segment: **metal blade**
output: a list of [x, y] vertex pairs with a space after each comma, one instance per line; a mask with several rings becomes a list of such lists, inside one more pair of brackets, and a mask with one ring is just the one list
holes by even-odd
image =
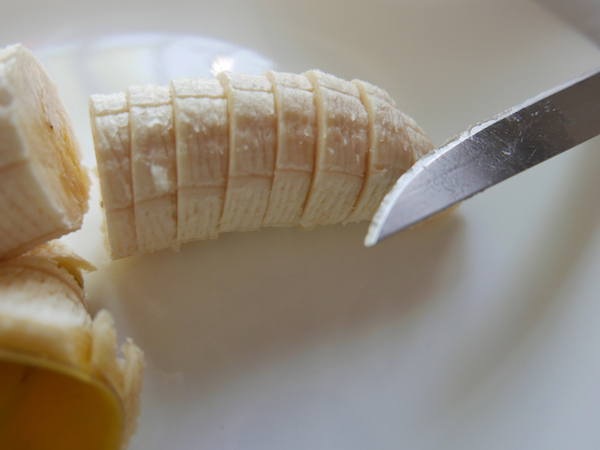
[[387, 236], [417, 223], [500, 182], [540, 163], [600, 134], [600, 69], [544, 93], [487, 121], [474, 126], [449, 143], [421, 159], [401, 177], [382, 202], [371, 223], [365, 241], [365, 246], [371, 246]]

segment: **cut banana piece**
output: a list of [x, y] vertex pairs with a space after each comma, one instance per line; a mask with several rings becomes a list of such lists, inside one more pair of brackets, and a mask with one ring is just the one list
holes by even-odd
[[313, 86], [305, 76], [269, 71], [265, 74], [273, 85], [277, 115], [277, 152], [274, 177], [268, 207], [262, 225], [299, 225], [301, 217], [311, 183], [314, 166], [316, 140], [317, 136], [316, 107], [313, 97]]
[[220, 231], [249, 230], [258, 229], [261, 225], [267, 209], [272, 186], [277, 146], [277, 123], [272, 85], [266, 76], [226, 73], [222, 72], [218, 76], [226, 91], [230, 124], [229, 133], [229, 160], [227, 186], [224, 208], [220, 223]]
[[[265, 226], [295, 225], [300, 228], [370, 219], [386, 193], [401, 174], [416, 160], [433, 148], [431, 141], [412, 119], [400, 112], [391, 98], [381, 89], [362, 81], [349, 82], [313, 69], [303, 75], [269, 71], [262, 75], [221, 73], [213, 80], [188, 78], [172, 80], [169, 87], [139, 86], [128, 89], [129, 106], [123, 104], [124, 94], [92, 97], [92, 119], [112, 258], [157, 250], [191, 240], [216, 237], [219, 232], [249, 230]], [[131, 163], [128, 159], [128, 144], [131, 148]], [[130, 142], [127, 133], [127, 122], [130, 129]]]
[[365, 108], [361, 101], [359, 90], [354, 84], [318, 71], [310, 71], [305, 75], [313, 84], [317, 108], [318, 130], [316, 157], [312, 183], [300, 222], [303, 227], [311, 228], [318, 224], [332, 224], [344, 221], [351, 212], [363, 185], [366, 168], [367, 153], [369, 149], [368, 132], [368, 116]]
[[217, 79], [184, 78], [171, 80], [170, 84], [173, 98], [173, 102], [177, 163], [178, 195], [178, 219], [177, 238], [179, 242], [217, 237], [226, 191], [229, 154], [229, 119], [224, 89]]
[[413, 164], [418, 160], [430, 152], [434, 149], [434, 145], [431, 140], [421, 127], [419, 127], [415, 120], [408, 116], [404, 115], [403, 117], [406, 134], [408, 138], [408, 142], [413, 156]]
[[50, 243], [21, 256], [0, 263], [0, 441], [4, 450], [29, 448], [73, 450], [82, 448], [104, 450], [125, 448], [137, 425], [143, 365], [143, 353], [129, 340], [122, 348], [123, 358], [116, 357], [116, 335], [112, 317], [107, 311], [100, 311], [92, 321], [85, 306], [81, 271], [93, 269], [90, 265], [58, 244]]
[[127, 89], [131, 143], [131, 160], [137, 245], [139, 253], [151, 252], [167, 247], [177, 247], [177, 172], [171, 91], [168, 86], [144, 85], [146, 86], [133, 86]]
[[408, 117], [398, 110], [395, 103], [386, 92], [377, 87], [363, 81], [353, 80], [360, 93], [362, 102], [365, 106], [368, 114], [369, 124], [369, 150], [367, 160], [367, 170], [364, 183], [356, 203], [346, 222], [357, 222], [372, 218], [384, 197], [403, 173], [421, 156], [433, 149], [433, 144], [421, 129]]
[[79, 145], [72, 129], [72, 125], [56, 88], [43, 67], [28, 50], [18, 44], [0, 51], [0, 259], [12, 257], [53, 238], [58, 237], [80, 228], [83, 216], [87, 210], [89, 182], [86, 172], [81, 167]]
[[108, 240], [112, 258], [116, 259], [137, 253], [137, 243], [133, 193], [129, 116], [127, 98], [125, 93], [108, 95], [93, 95], [90, 99], [90, 108], [92, 131], [98, 165]]

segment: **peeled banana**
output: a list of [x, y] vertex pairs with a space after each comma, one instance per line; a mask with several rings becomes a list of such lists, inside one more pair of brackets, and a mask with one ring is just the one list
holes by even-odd
[[89, 264], [57, 243], [48, 243], [16, 258], [0, 262], [0, 443], [3, 450], [31, 449], [102, 450], [125, 448], [137, 425], [144, 355], [130, 339], [122, 347], [122, 357], [116, 357], [117, 344], [113, 318], [107, 311], [101, 310], [92, 321], [86, 309], [83, 289], [82, 272], [93, 269]]
[[221, 73], [214, 79], [188, 78], [171, 80], [170, 86], [132, 86], [125, 94], [95, 95], [90, 98], [90, 111], [111, 254], [114, 259], [170, 247], [195, 239], [214, 238], [222, 231], [250, 230], [269, 225], [292, 225], [307, 229], [319, 224], [345, 223], [370, 219], [381, 201], [398, 177], [419, 158], [434, 148], [432, 142], [414, 120], [400, 112], [386, 92], [366, 82], [355, 80], [349, 82], [316, 70], [300, 75], [269, 71], [262, 75]]
[[79, 144], [72, 130], [72, 125], [56, 88], [43, 67], [28, 50], [19, 44], [0, 50], [0, 259], [10, 258], [51, 239], [56, 238], [80, 228], [83, 216], [88, 207], [89, 179], [80, 164]]

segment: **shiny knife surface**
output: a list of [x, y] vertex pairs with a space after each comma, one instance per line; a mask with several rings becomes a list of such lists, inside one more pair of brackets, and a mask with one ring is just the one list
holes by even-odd
[[600, 134], [600, 69], [555, 88], [529, 100], [471, 128], [453, 140], [419, 160], [398, 181], [382, 202], [371, 223], [365, 241], [365, 246], [371, 246], [394, 233], [417, 223], [500, 182], [536, 165]]

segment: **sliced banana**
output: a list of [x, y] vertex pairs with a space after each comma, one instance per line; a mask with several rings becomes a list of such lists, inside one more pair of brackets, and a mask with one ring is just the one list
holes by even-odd
[[226, 91], [230, 125], [229, 132], [229, 163], [226, 195], [219, 231], [250, 230], [258, 229], [261, 225], [267, 209], [272, 186], [277, 146], [277, 123], [272, 85], [266, 76], [228, 73], [221, 72], [218, 76]]
[[77, 140], [73, 132], [72, 124], [56, 88], [43, 67], [28, 50], [20, 45], [14, 45], [0, 51], [0, 259], [12, 257], [48, 240], [64, 235], [81, 227], [83, 215], [87, 210], [89, 181], [86, 173], [80, 164], [81, 157]]
[[177, 247], [177, 176], [175, 142], [173, 123], [173, 112], [170, 87], [166, 86], [145, 85], [129, 87], [127, 91], [131, 142], [131, 160], [137, 244], [139, 253], [152, 252], [169, 246]]
[[129, 118], [129, 112], [127, 98], [124, 93], [107, 95], [93, 95], [90, 99], [90, 106], [91, 122], [99, 173], [109, 246], [112, 258], [116, 259], [137, 253], [137, 243], [133, 191]]
[[361, 101], [360, 92], [354, 84], [319, 71], [310, 71], [305, 74], [313, 85], [317, 108], [318, 130], [316, 157], [312, 182], [300, 223], [304, 227], [311, 228], [318, 224], [332, 224], [344, 221], [351, 212], [363, 185], [366, 168], [367, 153], [369, 149], [368, 132], [368, 116], [365, 108]]
[[178, 201], [178, 219], [177, 238], [179, 242], [217, 237], [226, 191], [229, 154], [229, 120], [225, 92], [220, 82], [216, 79], [184, 78], [171, 80], [170, 86], [172, 91], [177, 161]]
[[316, 106], [313, 95], [313, 86], [306, 77], [301, 75], [268, 71], [265, 76], [272, 82], [277, 116], [277, 152], [273, 182], [267, 210], [262, 225], [299, 225], [301, 217], [311, 183], [314, 166], [316, 141], [317, 137]]
[[[121, 234], [113, 239], [109, 222], [108, 228], [113, 257], [121, 257], [130, 252], [144, 253], [191, 240], [216, 237], [219, 232], [257, 229], [261, 226], [295, 225], [300, 228], [311, 228], [317, 225], [370, 219], [384, 196], [399, 176], [416, 160], [433, 148], [431, 141], [412, 119], [400, 112], [388, 94], [371, 84], [356, 80], [349, 82], [313, 69], [303, 75], [269, 71], [263, 75], [220, 73], [216, 79], [175, 79], [166, 87], [150, 86], [129, 88], [128, 92], [131, 145], [131, 182], [127, 177], [126, 113], [123, 109], [122, 94], [110, 100], [91, 100], [98, 111], [92, 114], [102, 184], [117, 183], [115, 187], [103, 188], [107, 218]], [[127, 187], [133, 185], [133, 209]], [[111, 112], [101, 113], [101, 106]]]
[[[116, 336], [112, 316], [106, 311], [99, 312], [93, 321], [86, 310], [81, 271], [94, 269], [87, 262], [55, 243], [49, 243], [16, 258], [0, 262], [0, 379], [0, 410], [2, 414], [0, 425], [3, 447], [9, 449], [26, 448], [67, 449], [90, 448], [124, 448], [136, 429], [139, 412], [139, 397], [142, 384], [143, 354], [130, 340], [122, 347], [123, 357], [116, 357]], [[23, 375], [18, 386], [10, 382], [12, 372]], [[60, 389], [61, 396], [52, 401], [52, 389]], [[86, 423], [101, 423], [103, 427], [87, 427]], [[60, 430], [70, 426], [68, 439]], [[80, 423], [86, 429], [72, 428], [74, 424]], [[87, 417], [72, 416], [74, 410]], [[47, 423], [56, 424], [56, 429], [48, 428]], [[97, 443], [106, 441], [103, 447]], [[90, 408], [91, 403], [99, 408]]]
[[364, 183], [356, 203], [346, 222], [357, 222], [372, 218], [384, 197], [398, 179], [421, 155], [433, 149], [433, 144], [421, 129], [408, 117], [398, 110], [395, 103], [385, 91], [371, 84], [358, 80], [353, 80], [360, 93], [362, 102], [365, 106], [368, 114], [369, 124], [369, 149], [367, 161], [367, 170]]

